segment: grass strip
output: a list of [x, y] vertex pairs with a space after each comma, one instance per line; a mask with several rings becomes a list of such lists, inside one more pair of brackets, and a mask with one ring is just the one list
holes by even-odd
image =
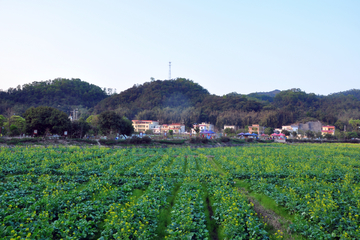
[[187, 156], [185, 156], [184, 170], [185, 171], [183, 171], [185, 175], [187, 170], [187, 165], [188, 159], [187, 161]]
[[213, 219], [213, 217], [215, 209], [213, 209], [213, 201], [210, 196], [207, 190], [207, 188], [203, 183], [202, 186], [202, 190], [203, 194], [202, 198], [204, 202], [205, 210], [206, 222], [207, 228], [209, 232], [210, 236], [210, 239], [217, 240], [219, 240], [219, 225], [217, 224], [215, 219]]
[[213, 157], [208, 156], [209, 161], [212, 166], [223, 175], [225, 175], [226, 177], [227, 174], [222, 167], [220, 167], [218, 163], [217, 163]]
[[[285, 239], [306, 239], [300, 235], [292, 234], [288, 230], [290, 225], [292, 221], [294, 221], [295, 216], [290, 214], [287, 209], [278, 205], [274, 200], [267, 196], [263, 194], [252, 191], [251, 185], [244, 180], [235, 179], [235, 185], [254, 205], [254, 210], [258, 213], [260, 218], [266, 225], [265, 230], [269, 232], [270, 239], [278, 239], [279, 236], [281, 236]], [[227, 175], [223, 168], [218, 164], [214, 158], [209, 158], [210, 162], [214, 167], [217, 170], [223, 175]]]
[[175, 202], [177, 196], [180, 191], [180, 186], [181, 188], [182, 183], [176, 183], [174, 188], [170, 196], [167, 200], [168, 204], [166, 208], [163, 208], [160, 210], [159, 219], [158, 225], [156, 233], [158, 235], [158, 239], [166, 239], [164, 238], [168, 235], [166, 232], [167, 227], [170, 223], [171, 225], [171, 212]]
[[273, 199], [263, 194], [255, 192], [250, 188], [251, 184], [246, 182], [245, 180], [241, 180], [235, 179], [235, 185], [249, 200], [254, 205], [254, 209], [258, 214], [259, 218], [266, 224], [265, 230], [269, 232], [270, 239], [278, 239], [279, 235], [284, 239], [302, 240], [307, 239], [300, 235], [292, 233], [289, 229], [291, 223], [295, 220], [295, 216], [289, 213], [287, 209], [283, 207], [278, 205]]

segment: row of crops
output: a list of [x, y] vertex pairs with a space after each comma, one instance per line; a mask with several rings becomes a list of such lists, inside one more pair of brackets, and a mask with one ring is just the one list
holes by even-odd
[[145, 148], [122, 149], [67, 147], [25, 147], [1, 148], [0, 155], [0, 238], [11, 239], [266, 239], [273, 238], [247, 199], [235, 185], [235, 181], [244, 181], [255, 191], [268, 196], [296, 217], [290, 227], [293, 232], [307, 239], [360, 239], [360, 198], [359, 171], [360, 163], [359, 146], [346, 144], [330, 145], [324, 144], [313, 145], [309, 144], [289, 145], [270, 144], [261, 146], [204, 149], [178, 148], [161, 149]]

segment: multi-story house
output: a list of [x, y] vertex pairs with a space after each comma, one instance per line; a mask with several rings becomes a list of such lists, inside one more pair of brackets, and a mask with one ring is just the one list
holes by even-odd
[[172, 130], [174, 134], [180, 134], [185, 132], [185, 125], [178, 123], [175, 123], [171, 124], [165, 124], [156, 126], [153, 131], [156, 134], [161, 134], [169, 132], [171, 130]]
[[226, 128], [233, 129], [235, 132], [238, 128], [238, 127], [234, 125], [224, 125], [224, 131]]
[[281, 133], [282, 129], [283, 128], [274, 128], [274, 133], [278, 133], [277, 134]]
[[321, 134], [324, 136], [324, 135], [328, 134], [335, 135], [335, 126], [322, 126]]
[[282, 130], [286, 130], [290, 132], [298, 132], [299, 127], [300, 126], [295, 124], [293, 125], [282, 126]]
[[210, 131], [214, 131], [215, 129], [213, 124], [202, 122], [204, 123], [198, 124], [194, 124], [192, 130], [191, 128], [191, 133], [194, 134], [196, 134], [195, 128], [199, 127], [200, 131], [201, 132], [206, 130]]
[[265, 128], [266, 127], [261, 126], [258, 124], [253, 124], [253, 125], [248, 127], [249, 131], [250, 134], [255, 133], [259, 135], [262, 134], [264, 134]]
[[148, 130], [154, 130], [156, 126], [160, 125], [158, 121], [148, 120], [132, 120], [133, 125], [135, 132], [144, 133]]

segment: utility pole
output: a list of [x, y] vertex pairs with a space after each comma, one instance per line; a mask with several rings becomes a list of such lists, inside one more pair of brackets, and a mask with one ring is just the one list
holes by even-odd
[[169, 80], [171, 80], [171, 62], [169, 62]]

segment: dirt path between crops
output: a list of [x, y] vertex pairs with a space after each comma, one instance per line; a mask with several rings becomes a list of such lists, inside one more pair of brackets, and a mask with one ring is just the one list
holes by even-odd
[[[260, 220], [267, 224], [277, 232], [278, 232], [279, 229], [282, 233], [286, 233], [287, 237], [287, 239], [291, 240], [294, 239], [291, 235], [291, 231], [285, 226], [291, 224], [291, 222], [287, 220], [280, 216], [270, 209], [267, 209], [260, 204], [255, 198], [251, 197], [248, 191], [244, 188], [238, 188], [238, 189], [248, 200], [250, 204], [250, 201], [253, 205], [253, 210], [257, 213]], [[214, 162], [213, 157], [215, 156], [207, 156], [210, 163], [219, 171], [221, 175], [225, 175], [221, 168]], [[210, 213], [210, 208], [209, 211]]]
[[[209, 212], [209, 218], [212, 219], [213, 217], [213, 210], [210, 203], [209, 197], [206, 198], [207, 208]], [[214, 231], [210, 232], [210, 238], [214, 240], [219, 240], [218, 235], [216, 229], [217, 228], [213, 228], [213, 230]]]
[[292, 223], [288, 220], [287, 220], [280, 216], [270, 209], [267, 209], [260, 204], [256, 199], [250, 196], [248, 191], [244, 188], [238, 188], [238, 189], [248, 200], [250, 204], [250, 201], [253, 205], [253, 210], [257, 213], [259, 218], [265, 223], [271, 227], [272, 227], [277, 233], [279, 229], [282, 233], [286, 233], [286, 235], [288, 235], [286, 239], [290, 240], [295, 239], [290, 235], [292, 234], [290, 230], [284, 226]]

